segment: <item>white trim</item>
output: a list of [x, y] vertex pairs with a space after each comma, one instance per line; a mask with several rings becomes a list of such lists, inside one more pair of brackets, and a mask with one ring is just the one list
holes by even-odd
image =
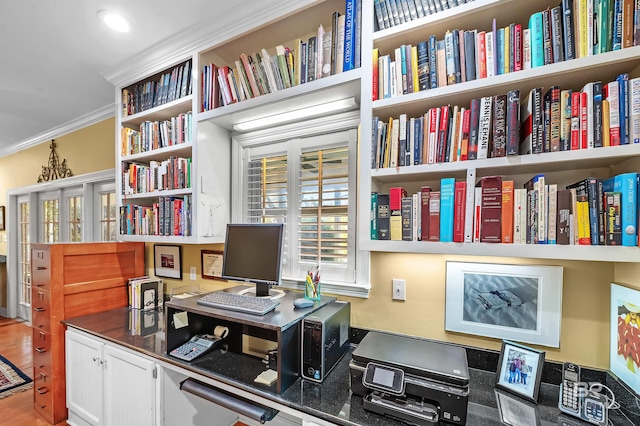
[[75, 185], [82, 185], [85, 183], [98, 182], [113, 179], [115, 182], [115, 168], [104, 170], [56, 180], [10, 189], [7, 193], [9, 196], [14, 195], [19, 195], [34, 192], [44, 192], [61, 188], [69, 187]]
[[12, 145], [4, 149], [0, 149], [0, 158], [7, 156], [32, 147], [44, 142], [51, 140], [78, 130], [112, 117], [115, 115], [115, 103], [101, 107], [94, 111], [84, 115], [25, 140]]
[[[307, 7], [313, 4], [315, 0], [281, 1], [272, 1], [269, 5], [266, 0], [260, 0], [259, 13], [255, 13], [256, 6], [252, 0], [250, 5], [242, 6], [241, 2], [225, 13], [223, 25], [212, 25], [210, 20], [182, 31], [160, 42], [131, 58], [100, 74], [104, 78], [115, 86], [119, 87], [133, 81], [139, 80], [169, 66], [177, 60], [214, 46], [220, 45], [243, 34], [293, 12]], [[251, 12], [248, 17], [247, 11]]]

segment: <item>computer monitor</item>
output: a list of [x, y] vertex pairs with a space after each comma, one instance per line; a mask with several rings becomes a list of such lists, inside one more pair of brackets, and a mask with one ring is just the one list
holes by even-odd
[[275, 296], [269, 292], [271, 286], [280, 284], [281, 278], [281, 271], [282, 251], [284, 236], [284, 224], [227, 224], [222, 273], [222, 278], [230, 280], [241, 281], [255, 284], [255, 295], [259, 297]]

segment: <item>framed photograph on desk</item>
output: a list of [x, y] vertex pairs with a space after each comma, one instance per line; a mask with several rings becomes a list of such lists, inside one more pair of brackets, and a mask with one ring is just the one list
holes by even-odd
[[223, 251], [211, 250], [201, 250], [201, 272], [202, 278], [211, 279], [216, 279], [221, 280], [222, 273], [223, 257]]
[[503, 389], [511, 392], [530, 401], [537, 403], [538, 395], [545, 356], [545, 352], [534, 349], [508, 341], [503, 341], [498, 367], [496, 374], [496, 386]]
[[181, 246], [175, 245], [160, 245], [156, 244], [154, 247], [154, 274], [159, 277], [162, 277], [178, 279], [182, 279], [181, 258]]

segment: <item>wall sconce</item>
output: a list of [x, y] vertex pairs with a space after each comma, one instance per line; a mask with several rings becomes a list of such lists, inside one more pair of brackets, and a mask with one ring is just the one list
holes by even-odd
[[351, 110], [358, 107], [355, 97], [344, 99], [311, 106], [305, 108], [288, 111], [277, 114], [256, 119], [238, 123], [233, 126], [234, 130], [238, 132], [245, 132], [271, 126], [289, 123], [308, 118], [316, 118], [322, 116]]

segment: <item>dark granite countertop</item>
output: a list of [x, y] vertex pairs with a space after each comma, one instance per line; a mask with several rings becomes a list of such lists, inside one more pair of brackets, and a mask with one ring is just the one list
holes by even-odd
[[[364, 410], [362, 398], [350, 392], [349, 377], [349, 355], [344, 357], [322, 383], [316, 383], [300, 378], [282, 394], [275, 393], [271, 388], [256, 384], [248, 384], [261, 372], [251, 368], [243, 368], [242, 360], [248, 356], [228, 352], [224, 353], [215, 352], [191, 363], [181, 361], [166, 355], [163, 312], [153, 311], [142, 312], [121, 308], [115, 310], [64, 320], [67, 325], [165, 362], [202, 375], [322, 419], [341, 425], [386, 426], [402, 425], [402, 423]], [[557, 408], [559, 385], [544, 382], [549, 377], [558, 384], [559, 379], [553, 371], [544, 373], [537, 405], [495, 387], [495, 372], [475, 367], [490, 364], [497, 365], [495, 351], [474, 351], [470, 358], [470, 391], [467, 420], [467, 426], [480, 425], [484, 426], [508, 424], [521, 425], [588, 425], [579, 420], [561, 413]], [[640, 416], [625, 407], [636, 407], [635, 400], [612, 376], [604, 374], [606, 384], [615, 392], [617, 400], [622, 403], [624, 412], [620, 410], [610, 411], [610, 422], [614, 425], [640, 425]], [[136, 323], [143, 328], [133, 332]], [[557, 370], [553, 366], [549, 368], [545, 363], [546, 370]], [[249, 365], [256, 365], [254, 360]], [[488, 358], [483, 356], [487, 352]]]

